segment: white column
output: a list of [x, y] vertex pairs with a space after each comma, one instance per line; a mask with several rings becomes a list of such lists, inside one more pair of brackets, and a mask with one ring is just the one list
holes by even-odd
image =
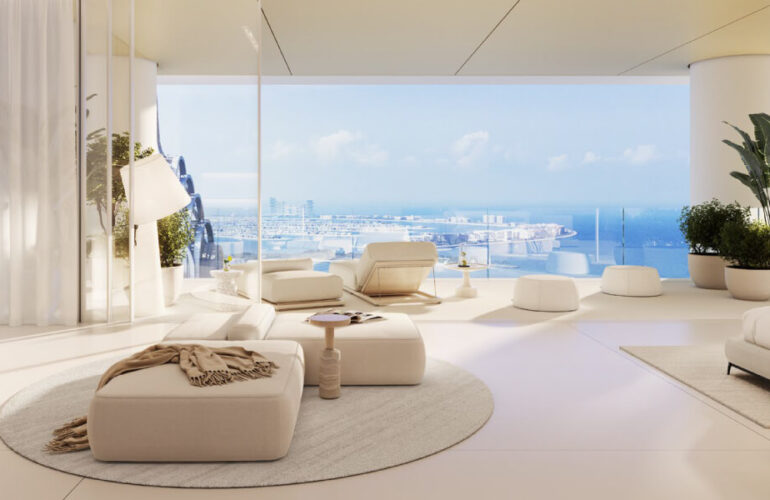
[[728, 121], [753, 135], [753, 126], [748, 118], [748, 114], [761, 112], [770, 113], [770, 55], [737, 55], [699, 61], [691, 64], [690, 69], [690, 132], [690, 201], [694, 204], [716, 198], [724, 202], [737, 201], [746, 206], [757, 206], [756, 200], [750, 191], [738, 181], [730, 177], [729, 173], [734, 170], [745, 171], [738, 153], [721, 142], [725, 138], [741, 143], [740, 136], [722, 121]]

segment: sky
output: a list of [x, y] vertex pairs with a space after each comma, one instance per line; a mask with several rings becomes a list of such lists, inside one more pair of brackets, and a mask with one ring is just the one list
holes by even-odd
[[[320, 212], [368, 212], [453, 211], [552, 206], [676, 207], [689, 203], [689, 87], [685, 85], [582, 85], [264, 85], [262, 93], [263, 197], [298, 203], [311, 198]], [[257, 90], [254, 85], [160, 85], [158, 91], [160, 134], [165, 154], [182, 154], [207, 207], [244, 207], [256, 204]]]

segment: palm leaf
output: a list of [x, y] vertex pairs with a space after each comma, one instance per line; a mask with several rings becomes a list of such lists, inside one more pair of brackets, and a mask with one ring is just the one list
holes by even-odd
[[750, 114], [751, 120], [755, 128], [755, 136], [759, 151], [762, 153], [766, 164], [770, 158], [770, 115], [764, 113]]

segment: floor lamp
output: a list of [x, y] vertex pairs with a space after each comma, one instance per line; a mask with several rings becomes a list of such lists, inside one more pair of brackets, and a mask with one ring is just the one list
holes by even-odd
[[[128, 244], [135, 244], [134, 255], [134, 307], [137, 316], [147, 316], [161, 314], [164, 310], [164, 299], [157, 229], [157, 221], [180, 210], [189, 205], [190, 197], [173, 172], [169, 164], [162, 155], [156, 153], [150, 156], [134, 162], [134, 209], [133, 218], [135, 226], [134, 241]], [[128, 166], [124, 166], [120, 172], [124, 188], [129, 195], [130, 176]]]

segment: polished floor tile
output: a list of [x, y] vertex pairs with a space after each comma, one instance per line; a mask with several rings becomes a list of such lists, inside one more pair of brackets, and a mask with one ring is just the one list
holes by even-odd
[[[90, 480], [62, 474], [26, 461], [0, 443], [0, 498], [48, 498], [74, 500], [101, 499], [175, 499], [424, 498], [631, 499], [666, 498], [767, 498], [770, 491], [770, 430], [762, 428], [619, 350], [621, 345], [675, 345], [720, 343], [737, 332], [743, 312], [757, 304], [731, 300], [724, 292], [699, 290], [682, 280], [665, 280], [663, 297], [639, 300], [600, 294], [598, 280], [580, 280], [581, 310], [564, 314], [524, 312], [510, 306], [513, 280], [473, 280], [480, 292], [477, 299], [461, 300], [449, 296], [460, 280], [437, 279], [438, 293], [448, 298], [439, 306], [410, 305], [383, 308], [410, 313], [423, 333], [428, 355], [449, 361], [473, 373], [487, 384], [495, 398], [495, 412], [486, 426], [469, 439], [443, 453], [391, 469], [338, 480], [261, 489], [205, 490], [151, 488]], [[8, 329], [0, 330], [0, 402], [31, 382], [92, 360], [123, 356], [161, 339], [172, 328], [202, 306], [188, 295], [165, 316], [132, 325], [84, 328], [49, 335], [23, 328], [15, 338]], [[368, 310], [373, 307], [351, 297], [346, 307]]]

